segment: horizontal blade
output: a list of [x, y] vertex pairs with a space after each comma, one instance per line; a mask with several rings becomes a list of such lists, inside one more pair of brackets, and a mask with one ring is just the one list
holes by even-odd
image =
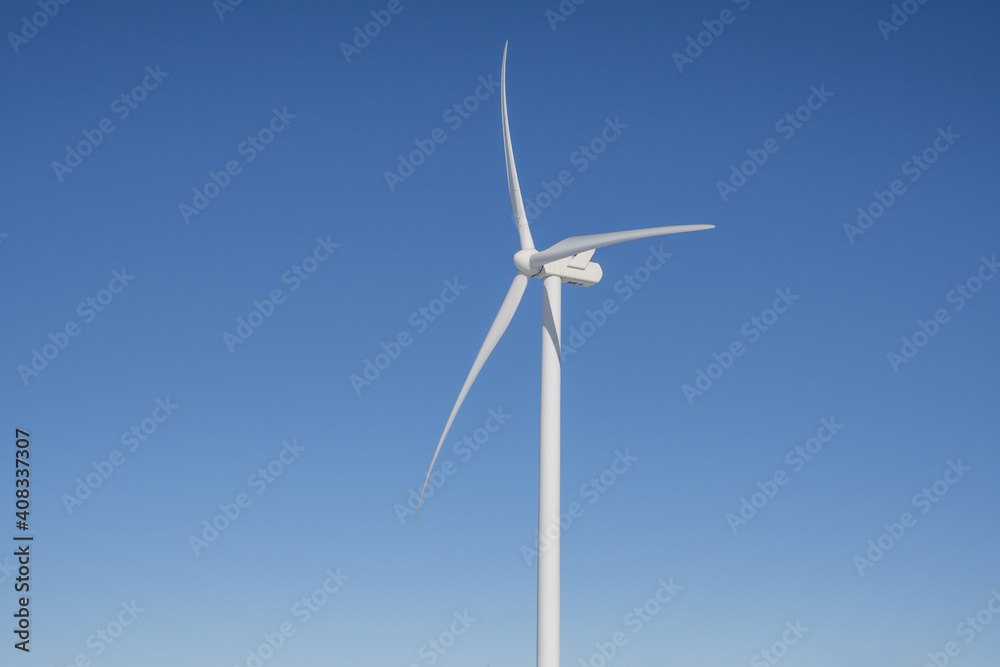
[[502, 119], [508, 182], [512, 207], [522, 249], [533, 249], [534, 247], [521, 195], [512, 148], [509, 130], [506, 100], [505, 73], [507, 47], [505, 42], [501, 78], [501, 89]]
[[532, 268], [540, 268], [544, 265], [585, 251], [628, 241], [650, 237], [670, 234], [711, 229], [715, 225], [678, 225], [598, 234], [572, 237], [563, 240], [546, 249], [533, 254], [529, 259], [529, 263]]
[[490, 328], [452, 410], [434, 454], [423, 485], [415, 516], [419, 513], [420, 504], [431, 473], [444, 441], [450, 429], [458, 411], [475, 379], [511, 321], [523, 296], [528, 280], [526, 275], [519, 273], [515, 277], [496, 317]]

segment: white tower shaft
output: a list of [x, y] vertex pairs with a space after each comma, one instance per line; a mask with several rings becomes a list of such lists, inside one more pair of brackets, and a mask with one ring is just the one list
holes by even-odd
[[543, 282], [543, 313], [541, 369], [539, 513], [537, 652], [537, 667], [559, 667], [560, 661], [560, 464], [561, 353], [560, 349], [561, 321], [561, 277], [548, 275]]

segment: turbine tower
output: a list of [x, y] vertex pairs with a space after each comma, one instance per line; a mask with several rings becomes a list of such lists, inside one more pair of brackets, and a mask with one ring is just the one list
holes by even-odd
[[538, 533], [550, 539], [550, 546], [538, 552], [537, 667], [559, 667], [560, 645], [560, 420], [561, 374], [560, 340], [562, 283], [584, 286], [595, 285], [602, 277], [601, 267], [590, 260], [597, 248], [632, 240], [677, 233], [710, 229], [714, 225], [687, 225], [649, 228], [566, 238], [541, 252], [535, 249], [520, 191], [509, 132], [506, 98], [505, 74], [507, 47], [505, 43], [501, 79], [502, 120], [509, 191], [521, 247], [513, 257], [517, 273], [477, 355], [448, 419], [427, 473], [418, 504], [417, 513], [429, 478], [444, 441], [471, 386], [512, 319], [531, 277], [543, 280], [540, 427], [540, 459]]

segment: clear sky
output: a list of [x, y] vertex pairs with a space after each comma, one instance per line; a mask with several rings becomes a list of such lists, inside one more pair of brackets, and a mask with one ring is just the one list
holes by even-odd
[[[1000, 529], [997, 488], [999, 278], [997, 4], [988, 2], [686, 2], [261, 2], [20, 2], [0, 9], [4, 115], [0, 263], [5, 445], [0, 540], [31, 533], [31, 655], [13, 649], [15, 558], [0, 556], [1, 665], [528, 666], [534, 662], [540, 283], [532, 280], [519, 312], [468, 396], [439, 459], [439, 472], [415, 526], [410, 508], [455, 397], [511, 280], [517, 242], [505, 176], [498, 83], [504, 42], [508, 40], [508, 107], [517, 166], [539, 248], [573, 235], [673, 224], [715, 224], [717, 229], [600, 249], [603, 282], [563, 291], [563, 665], [634, 667], [748, 665], [993, 667], [1000, 656]], [[30, 432], [30, 530], [14, 529], [16, 428]]]

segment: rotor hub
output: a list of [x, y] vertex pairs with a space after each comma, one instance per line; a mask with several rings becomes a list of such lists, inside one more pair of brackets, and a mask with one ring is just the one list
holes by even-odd
[[530, 247], [529, 249], [523, 249], [514, 254], [513, 260], [518, 271], [528, 276], [534, 276], [541, 272], [541, 268], [533, 268], [530, 264], [530, 257], [538, 251]]

